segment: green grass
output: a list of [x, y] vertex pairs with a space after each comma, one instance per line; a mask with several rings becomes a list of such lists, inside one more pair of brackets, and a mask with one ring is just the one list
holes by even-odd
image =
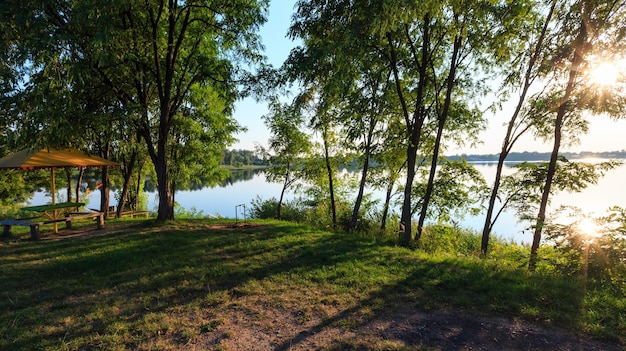
[[[294, 310], [298, 321], [304, 323], [322, 315], [325, 324], [350, 329], [390, 309], [409, 305], [419, 310], [460, 310], [473, 313], [514, 317], [557, 326], [586, 335], [624, 343], [626, 301], [598, 287], [584, 291], [582, 281], [548, 272], [529, 274], [516, 258], [522, 254], [514, 249], [499, 248], [490, 259], [444, 252], [428, 253], [380, 244], [374, 240], [353, 235], [335, 234], [287, 222], [257, 222], [260, 226], [212, 229], [207, 220], [190, 220], [158, 224], [141, 220], [107, 221], [109, 227], [122, 223], [131, 225], [106, 235], [88, 235], [58, 240], [0, 242], [0, 350], [92, 350], [177, 349], [218, 328], [225, 322], [220, 312], [225, 305], [246, 310], [262, 320], [264, 312], [254, 305], [235, 305], [237, 298], [263, 296], [271, 301], [273, 307]], [[351, 349], [349, 345], [338, 345], [336, 349]], [[337, 315], [328, 311], [344, 311]]]

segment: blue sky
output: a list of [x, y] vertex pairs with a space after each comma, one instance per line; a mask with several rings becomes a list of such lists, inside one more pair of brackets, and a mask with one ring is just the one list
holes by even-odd
[[[265, 54], [272, 65], [279, 68], [285, 60], [295, 44], [287, 38], [287, 33], [291, 20], [296, 0], [271, 0], [267, 23], [262, 27], [260, 32], [265, 49]], [[590, 133], [580, 136], [581, 144], [570, 147], [562, 147], [561, 151], [609, 151], [626, 149], [626, 119], [617, 122], [601, 116], [591, 117]], [[270, 135], [261, 117], [267, 113], [267, 104], [263, 102], [257, 102], [253, 99], [249, 98], [236, 103], [234, 116], [240, 124], [249, 130], [245, 133], [241, 133], [236, 136], [238, 140], [231, 148], [253, 150], [256, 144], [267, 145], [267, 141]], [[493, 115], [486, 116], [490, 123], [490, 127], [479, 135], [483, 144], [474, 149], [465, 148], [447, 150], [446, 155], [465, 153], [471, 154], [499, 153], [505, 131], [504, 125], [511, 114], [505, 110]], [[551, 150], [552, 146], [550, 142], [544, 143], [528, 135], [519, 141], [513, 151], [532, 151], [547, 152]]]
[[[261, 29], [262, 42], [265, 47], [265, 54], [269, 63], [276, 67], [280, 67], [287, 58], [291, 50], [296, 45], [291, 40], [287, 38], [287, 32], [291, 22], [291, 17], [295, 10], [294, 7], [296, 0], [271, 0], [269, 9], [268, 20]], [[234, 116], [240, 124], [249, 130], [245, 133], [241, 133], [236, 136], [239, 141], [230, 148], [253, 150], [256, 144], [267, 145], [270, 134], [263, 122], [262, 118], [268, 111], [266, 102], [257, 102], [252, 98], [248, 98], [236, 103]]]

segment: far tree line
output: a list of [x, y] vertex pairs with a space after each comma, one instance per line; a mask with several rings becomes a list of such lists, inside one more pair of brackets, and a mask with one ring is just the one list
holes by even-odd
[[248, 166], [261, 166], [266, 165], [266, 161], [258, 155], [256, 151], [250, 150], [234, 149], [232, 150], [228, 149], [223, 151], [224, 156], [221, 162], [222, 165], [235, 167]]

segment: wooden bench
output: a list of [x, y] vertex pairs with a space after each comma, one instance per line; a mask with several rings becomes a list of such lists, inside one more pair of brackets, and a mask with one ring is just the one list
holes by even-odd
[[80, 219], [93, 218], [96, 220], [97, 229], [102, 229], [104, 226], [104, 212], [69, 212], [65, 217], [56, 219], [45, 219], [41, 217], [32, 217], [13, 219], [0, 220], [0, 223], [3, 227], [3, 236], [7, 236], [11, 235], [11, 226], [26, 226], [30, 227], [31, 240], [40, 240], [40, 225], [62, 222], [66, 223], [66, 229], [72, 229], [72, 221]]
[[[128, 216], [133, 217], [141, 215], [145, 216], [145, 218], [149, 218], [149, 211], [145, 210], [125, 210], [127, 211], [122, 211], [120, 214], [120, 218], [122, 217], [126, 217]], [[116, 214], [115, 206], [109, 206], [107, 216], [108, 214], [108, 218], [112, 218], [116, 217], [117, 213]], [[92, 211], [98, 211], [97, 209], [91, 208], [89, 209]]]
[[3, 227], [3, 236], [7, 236], [11, 235], [11, 226], [26, 226], [30, 227], [31, 239], [36, 240], [40, 239], [40, 226], [46, 224], [66, 221], [66, 218], [52, 219], [45, 219], [38, 217], [30, 217], [28, 218], [8, 219], [4, 220], [0, 220], [0, 225], [4, 226]]
[[66, 214], [65, 220], [67, 229], [72, 229], [72, 220], [91, 218], [95, 218], [96, 222], [97, 229], [102, 229], [104, 226], [104, 212], [70, 212]]
[[134, 211], [130, 210], [132, 211], [124, 211], [120, 213], [120, 217], [130, 216], [132, 217], [140, 215], [144, 215], [146, 219], [147, 218], [149, 217], [149, 211], [145, 210], [140, 210]]

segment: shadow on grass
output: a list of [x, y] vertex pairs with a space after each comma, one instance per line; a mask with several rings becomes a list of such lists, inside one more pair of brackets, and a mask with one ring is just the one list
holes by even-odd
[[[126, 231], [108, 236], [75, 238], [55, 241], [27, 242], [2, 248], [4, 252], [0, 259], [0, 286], [3, 286], [0, 323], [0, 350], [9, 347], [13, 350], [47, 348], [61, 341], [68, 345], [85, 343], [93, 335], [109, 334], [121, 321], [128, 326], [139, 326], [147, 313], [155, 314], [177, 306], [198, 305], [211, 293], [232, 289], [252, 280], [258, 280], [296, 268], [305, 270], [322, 265], [333, 265], [344, 259], [350, 250], [356, 250], [358, 246], [346, 246], [346, 240], [338, 236], [314, 233], [309, 229], [295, 225], [270, 226], [235, 229], [210, 229], [205, 226], [195, 224], [191, 225], [140, 228], [136, 226]], [[140, 330], [112, 340], [114, 344], [123, 343], [129, 348], [134, 348], [138, 342], [154, 336], [151, 330]]]
[[[516, 271], [498, 270], [496, 265], [473, 259], [421, 258], [413, 252], [398, 248], [381, 247], [356, 237], [317, 231], [301, 225], [278, 222], [242, 228], [214, 227], [198, 220], [160, 225], [143, 223], [103, 236], [74, 238], [56, 241], [24, 242], [1, 247], [0, 264], [0, 349], [24, 350], [41, 349], [134, 349], [174, 328], [169, 326], [180, 321], [153, 321], [173, 311], [194, 311], [210, 309], [210, 296], [221, 293], [233, 298], [245, 293], [246, 283], [286, 274], [348, 289], [360, 286], [354, 306], [300, 333], [291, 341], [277, 347], [280, 351], [304, 342], [310, 335], [330, 326], [358, 327], [408, 305], [420, 311], [458, 309], [470, 312], [518, 316], [563, 326], [575, 326], [582, 307], [582, 293], [575, 282]], [[475, 342], [486, 335], [469, 322], [451, 326], [458, 337]], [[360, 272], [340, 271], [341, 267], [349, 265], [364, 267]], [[425, 318], [426, 327], [438, 322]], [[423, 332], [415, 342], [429, 337]], [[180, 335], [181, 345], [188, 336]], [[366, 308], [374, 314], [361, 313]]]
[[[337, 327], [357, 332], [358, 338], [336, 342], [327, 350], [356, 350], [369, 349], [367, 336], [358, 334], [358, 330], [379, 330], [371, 323], [382, 322], [392, 326], [377, 336], [382, 340], [399, 340], [404, 344], [419, 350], [426, 349], [448, 350], [469, 349], [517, 350], [534, 349], [585, 350], [622, 350], [618, 345], [600, 343], [596, 346], [582, 342], [579, 338], [549, 326], [553, 324], [574, 329], [582, 306], [583, 292], [575, 290], [578, 284], [545, 276], [532, 276], [522, 273], [522, 278], [495, 272], [488, 266], [473, 265], [467, 266], [460, 259], [436, 260], [416, 260], [404, 263], [414, 265], [407, 276], [394, 284], [386, 286], [361, 300], [357, 304], [318, 324], [300, 332], [294, 337], [277, 346], [274, 350], [288, 350], [306, 343], [307, 339], [329, 328]], [[524, 329], [520, 324], [520, 318], [535, 322], [537, 326]], [[396, 349], [390, 346], [381, 349]]]

